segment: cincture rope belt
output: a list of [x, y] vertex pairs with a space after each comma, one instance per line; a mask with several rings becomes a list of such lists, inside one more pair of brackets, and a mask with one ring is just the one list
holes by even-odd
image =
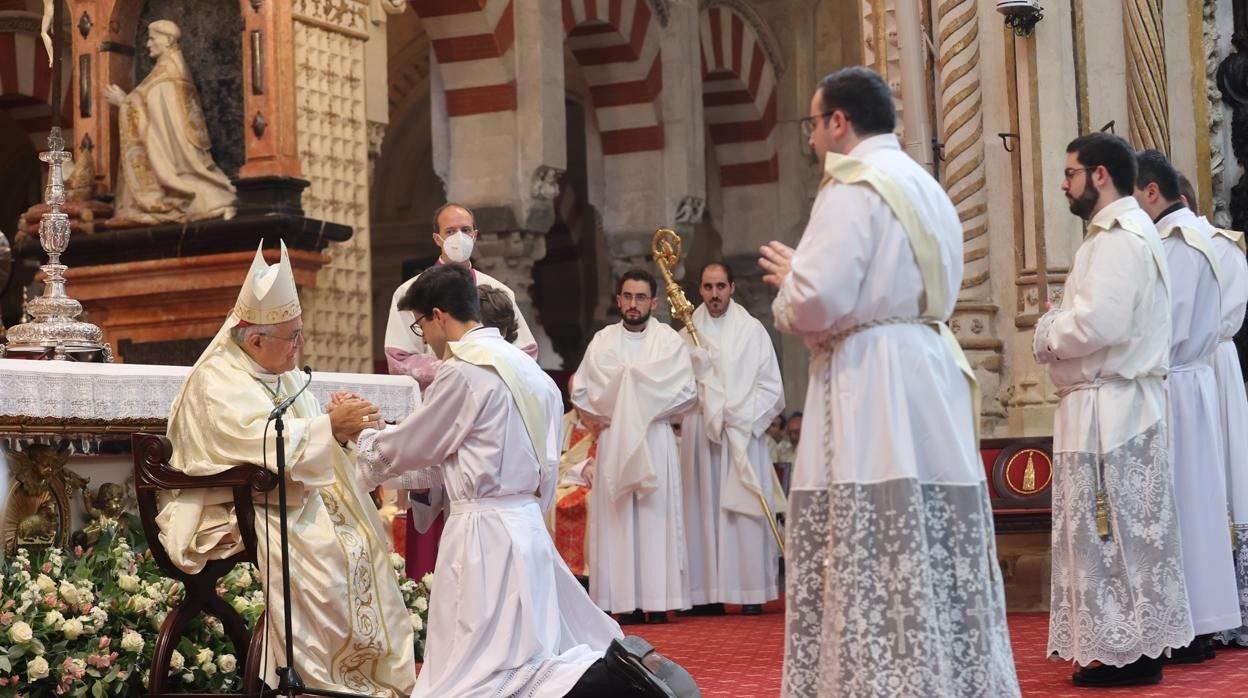
[[461, 514], [488, 511], [520, 508], [529, 504], [537, 504], [539, 500], [532, 494], [526, 494], [522, 493], [502, 496], [456, 501], [450, 503], [450, 516], [455, 516]]
[[826, 336], [819, 339], [815, 346], [818, 355], [829, 354], [833, 353], [840, 344], [849, 337], [864, 331], [885, 326], [907, 324], [923, 325], [935, 323], [934, 319], [918, 317], [903, 317], [897, 316], [868, 321]]

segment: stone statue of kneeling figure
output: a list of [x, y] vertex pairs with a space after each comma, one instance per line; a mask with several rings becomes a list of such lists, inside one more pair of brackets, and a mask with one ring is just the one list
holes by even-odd
[[119, 162], [114, 220], [144, 224], [181, 222], [220, 217], [231, 218], [235, 211], [235, 191], [227, 176], [214, 163], [210, 150], [211, 144], [197, 92], [179, 46], [180, 29], [169, 20], [156, 20], [149, 25], [148, 51], [156, 61], [152, 70], [133, 91], [127, 94], [117, 85], [110, 85], [103, 91], [107, 101], [119, 108]]

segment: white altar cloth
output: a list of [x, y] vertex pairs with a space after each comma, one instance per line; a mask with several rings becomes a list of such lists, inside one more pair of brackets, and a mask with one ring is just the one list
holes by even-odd
[[[112, 364], [0, 359], [0, 418], [25, 418], [100, 421], [167, 419], [173, 399], [191, 367], [135, 364]], [[377, 406], [386, 421], [399, 422], [420, 403], [420, 389], [410, 376], [315, 372], [309, 389], [321, 404], [328, 404], [330, 393], [345, 390], [357, 393]]]

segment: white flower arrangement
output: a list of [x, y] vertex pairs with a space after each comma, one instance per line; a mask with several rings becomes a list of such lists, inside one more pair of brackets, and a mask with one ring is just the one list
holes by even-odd
[[[57, 549], [34, 551], [21, 548], [0, 566], [0, 698], [52, 698], [62, 696], [74, 698], [126, 697], [146, 694], [156, 637], [165, 618], [184, 593], [181, 583], [162, 577], [140, 535], [141, 527], [133, 524], [129, 540], [108, 529], [94, 548], [67, 553]], [[171, 680], [180, 690], [211, 693], [238, 692], [242, 668], [220, 620], [210, 616], [196, 617], [171, 658]], [[264, 610], [265, 599], [256, 568], [241, 564], [220, 580], [217, 591], [252, 628]], [[401, 556], [391, 554], [389, 558], [414, 630], [417, 660], [423, 656], [428, 614], [429, 575], [421, 582], [406, 578]]]

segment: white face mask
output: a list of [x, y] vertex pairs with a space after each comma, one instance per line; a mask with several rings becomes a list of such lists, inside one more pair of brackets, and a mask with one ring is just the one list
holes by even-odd
[[462, 232], [456, 232], [443, 240], [442, 250], [447, 259], [455, 263], [462, 263], [467, 261], [470, 257], [473, 249], [474, 241], [470, 235]]

